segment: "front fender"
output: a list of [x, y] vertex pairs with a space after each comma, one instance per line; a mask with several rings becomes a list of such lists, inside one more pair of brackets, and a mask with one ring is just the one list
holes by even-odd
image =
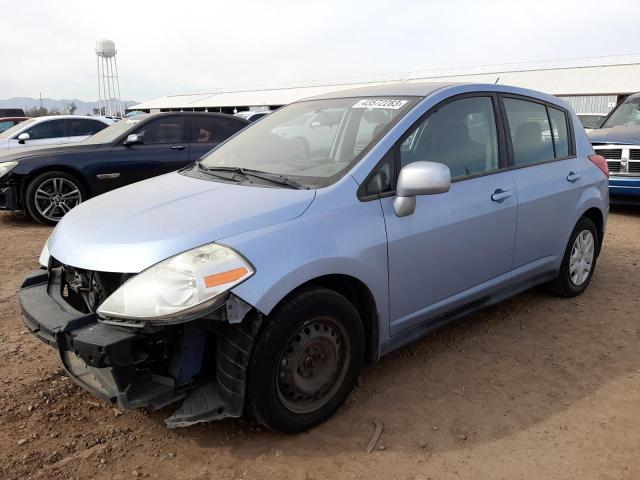
[[388, 337], [388, 318], [389, 314], [388, 297], [387, 244], [384, 220], [379, 200], [360, 202], [355, 195], [357, 184], [351, 179], [349, 187], [343, 193], [340, 186], [319, 190], [315, 201], [303, 215], [294, 220], [223, 239], [220, 243], [229, 245], [247, 258], [255, 266], [255, 275], [232, 290], [232, 292], [267, 316], [281, 300], [298, 287], [314, 279], [327, 275], [337, 274], [350, 276], [362, 282], [372, 292], [378, 312], [380, 336]]
[[344, 275], [360, 281], [372, 292], [379, 310], [378, 300], [380, 296], [376, 292], [380, 293], [380, 286], [383, 292], [385, 285], [379, 285], [374, 280], [374, 271], [361, 262], [344, 257], [330, 257], [332, 258], [316, 259], [297, 267], [291, 266], [292, 270], [278, 269], [281, 275], [275, 276], [276, 268], [268, 268], [268, 278], [253, 279], [233, 291], [239, 296], [263, 313], [268, 315], [280, 301], [297, 288], [315, 279], [329, 275]]

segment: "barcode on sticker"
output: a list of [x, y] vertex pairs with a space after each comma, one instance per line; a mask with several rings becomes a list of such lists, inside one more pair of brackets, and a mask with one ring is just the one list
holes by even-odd
[[371, 109], [399, 109], [405, 105], [409, 101], [398, 99], [363, 99], [354, 104], [352, 108]]

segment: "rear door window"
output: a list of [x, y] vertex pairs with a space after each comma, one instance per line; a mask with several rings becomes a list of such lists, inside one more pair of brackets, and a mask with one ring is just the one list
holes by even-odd
[[90, 136], [107, 127], [107, 125], [101, 122], [96, 120], [84, 119], [69, 119], [69, 136]]
[[555, 158], [550, 124], [545, 105], [520, 99], [504, 98], [504, 105], [507, 116], [513, 151], [513, 159], [516, 166], [531, 164], [549, 160]]

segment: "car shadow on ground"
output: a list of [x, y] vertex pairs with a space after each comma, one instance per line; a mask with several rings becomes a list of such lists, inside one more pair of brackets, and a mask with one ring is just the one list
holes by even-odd
[[610, 205], [610, 212], [620, 215], [630, 217], [640, 218], [640, 201], [638, 205], [616, 205], [614, 204]]

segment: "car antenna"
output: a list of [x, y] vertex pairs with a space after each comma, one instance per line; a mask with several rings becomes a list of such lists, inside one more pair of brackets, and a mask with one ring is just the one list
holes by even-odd
[[494, 83], [495, 84], [497, 84], [500, 78], [501, 77], [497, 77]]

